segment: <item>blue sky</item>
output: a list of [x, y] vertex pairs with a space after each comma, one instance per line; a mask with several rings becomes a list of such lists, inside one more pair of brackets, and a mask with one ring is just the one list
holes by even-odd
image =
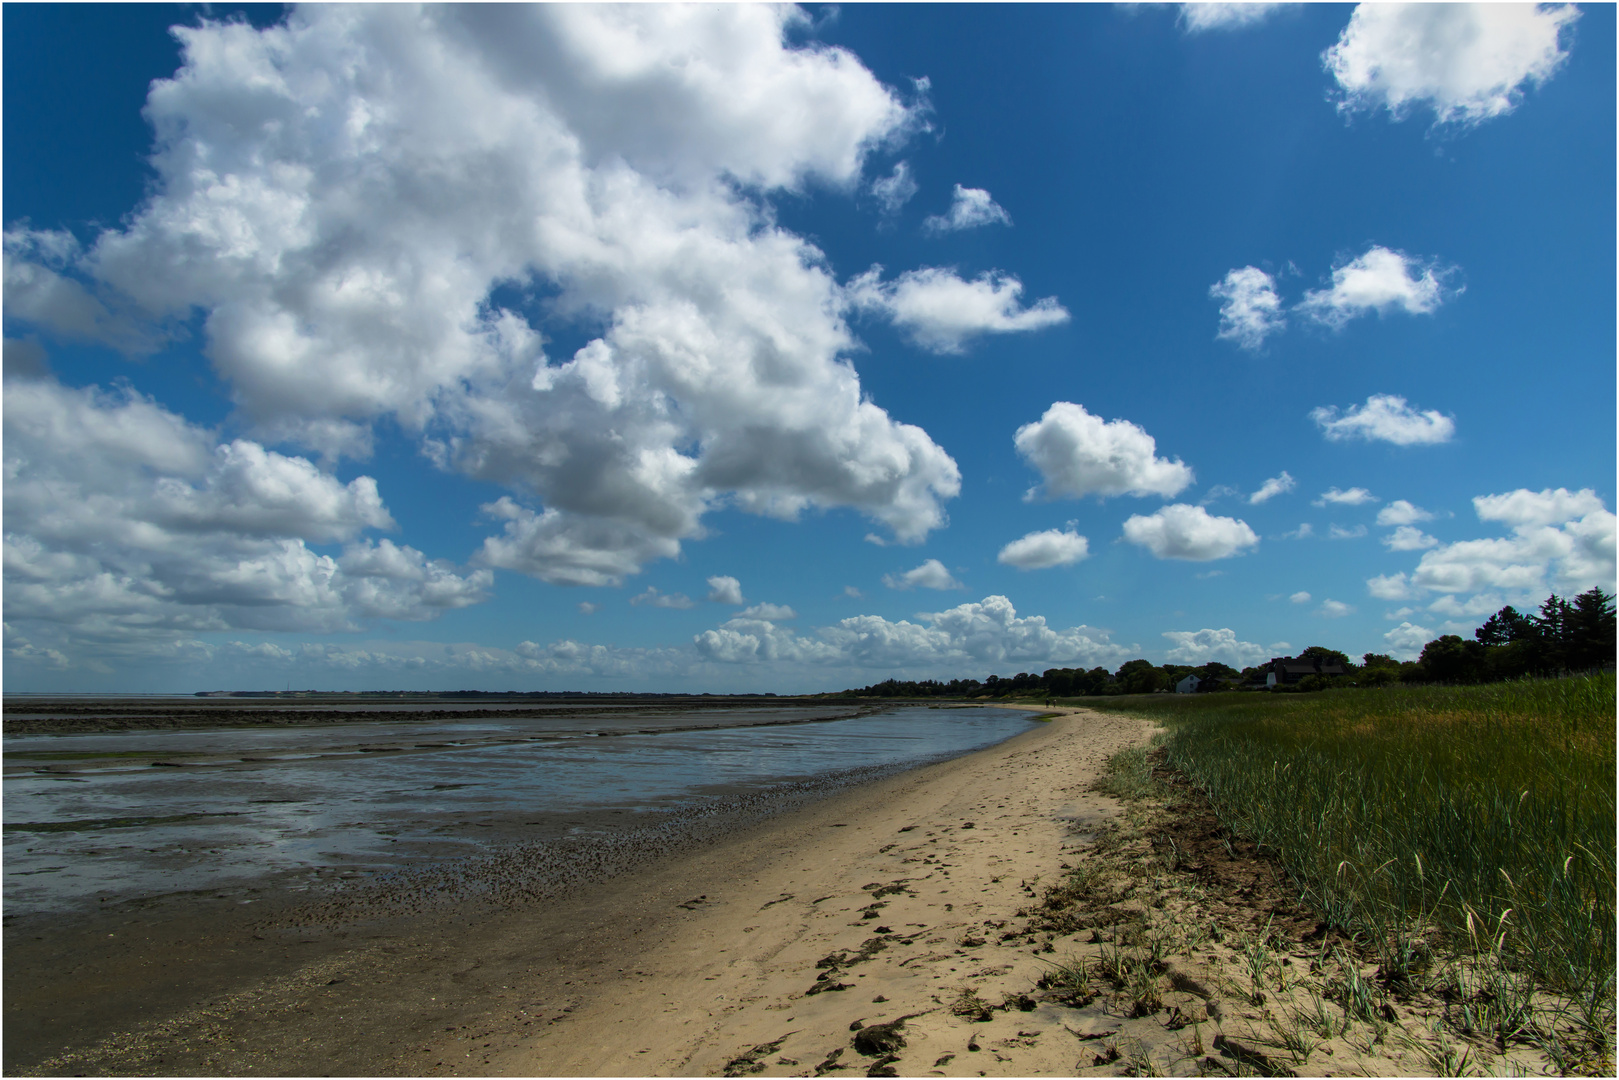
[[1612, 6], [853, 6], [836, 9], [13, 7], [5, 8], [5, 687], [12, 691], [320, 688], [819, 691], [897, 677], [971, 677], [1148, 659], [1245, 666], [1313, 644], [1411, 657], [1431, 636], [1469, 632], [1499, 606], [1614, 584], [1615, 44]]

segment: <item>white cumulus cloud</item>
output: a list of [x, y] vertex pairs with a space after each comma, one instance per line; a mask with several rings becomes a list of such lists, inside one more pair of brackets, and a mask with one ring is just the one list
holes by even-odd
[[1267, 337], [1285, 328], [1286, 318], [1271, 275], [1251, 265], [1229, 271], [1223, 280], [1210, 287], [1210, 296], [1222, 301], [1220, 310], [1221, 322], [1217, 338], [1233, 341], [1243, 349], [1258, 350]]
[[884, 584], [891, 589], [906, 590], [921, 588], [940, 590], [960, 589], [965, 587], [951, 575], [947, 568], [937, 559], [928, 559], [920, 565], [901, 574], [888, 574], [883, 577]]
[[1381, 246], [1374, 246], [1362, 255], [1334, 268], [1330, 287], [1308, 292], [1295, 309], [1310, 319], [1337, 330], [1354, 318], [1372, 312], [1382, 315], [1395, 309], [1411, 314], [1431, 314], [1449, 296], [1443, 280], [1452, 272], [1433, 263], [1427, 263]]
[[[394, 422], [440, 466], [510, 489], [488, 511], [503, 526], [480, 553], [481, 562], [562, 583], [613, 583], [703, 535], [702, 516], [719, 502], [788, 520], [812, 508], [854, 507], [912, 543], [944, 523], [942, 503], [960, 492], [956, 463], [918, 427], [897, 422], [867, 396], [845, 356], [858, 346], [845, 321], [848, 299], [822, 252], [776, 222], [765, 204], [770, 192], [857, 191], [869, 156], [919, 130], [926, 107], [881, 84], [847, 49], [793, 42], [806, 17], [794, 7], [564, 5], [411, 7], [301, 7], [262, 31], [239, 21], [180, 27], [181, 69], [151, 86], [145, 114], [156, 130], [150, 197], [81, 252], [35, 233], [7, 243], [7, 313], [50, 331], [116, 340], [119, 320], [199, 321], [205, 352], [237, 404], [242, 431], [259, 444], [287, 442], [329, 459], [368, 454], [375, 423]], [[1022, 310], [1013, 278], [961, 284], [1000, 301], [989, 319], [931, 332], [942, 345], [981, 330], [1023, 329], [1059, 316], [1053, 303]], [[597, 333], [570, 356], [546, 355], [550, 319]], [[932, 323], [902, 302], [900, 313], [926, 337]]]
[[1392, 501], [1380, 509], [1375, 522], [1380, 526], [1398, 526], [1411, 525], [1418, 522], [1432, 520], [1434, 515], [1406, 500], [1398, 499]]
[[1412, 525], [1400, 525], [1394, 532], [1383, 538], [1383, 543], [1391, 550], [1398, 551], [1421, 550], [1437, 546], [1438, 540]]
[[1404, 571], [1391, 575], [1378, 575], [1367, 580], [1368, 591], [1374, 598], [1390, 601], [1398, 601], [1410, 599], [1417, 595]]
[[1411, 576], [1412, 586], [1434, 592], [1457, 594], [1492, 589], [1512, 593], [1528, 600], [1539, 600], [1549, 589], [1574, 594], [1596, 585], [1611, 590], [1615, 580], [1615, 517], [1589, 489], [1573, 492], [1560, 488], [1536, 492], [1525, 489], [1498, 495], [1479, 496], [1473, 502], [1481, 520], [1506, 523], [1512, 530], [1512, 536], [1445, 543], [1425, 552]]
[[1437, 123], [1475, 124], [1511, 112], [1521, 100], [1524, 86], [1548, 81], [1567, 58], [1563, 35], [1580, 15], [1574, 5], [1468, 3], [1446, 4], [1365, 3], [1358, 5], [1337, 43], [1325, 52], [1322, 59], [1343, 93], [1338, 107], [1345, 112], [1386, 108], [1397, 121], [1421, 106], [1432, 110]]
[[923, 230], [928, 233], [937, 234], [963, 230], [993, 224], [1011, 225], [1012, 221], [1008, 212], [995, 202], [987, 190], [964, 187], [959, 183], [954, 186], [952, 203], [946, 214], [929, 216], [923, 223]]
[[1248, 501], [1254, 505], [1263, 503], [1280, 494], [1288, 493], [1296, 488], [1296, 481], [1285, 469], [1277, 476], [1266, 480], [1261, 487], [1250, 496]]
[[1289, 599], [1292, 603], [1299, 604], [1307, 603], [1312, 599], [1312, 595], [1306, 591], [1299, 591], [1290, 595]]
[[1216, 0], [1205, 2], [1181, 3], [1178, 20], [1186, 32], [1194, 34], [1214, 30], [1238, 29], [1257, 25], [1288, 5], [1282, 3], [1262, 2], [1220, 2]]
[[1214, 661], [1222, 662], [1239, 669], [1255, 665], [1269, 658], [1271, 654], [1263, 645], [1239, 640], [1235, 632], [1229, 628], [1215, 629], [1206, 628], [1198, 631], [1169, 631], [1162, 635], [1176, 644], [1166, 654], [1166, 661], [1172, 663], [1199, 666]]
[[882, 669], [958, 664], [978, 667], [1008, 662], [1038, 666], [1115, 666], [1129, 657], [1129, 650], [1111, 643], [1107, 632], [1083, 625], [1064, 630], [1052, 629], [1043, 616], [1019, 617], [1012, 603], [1004, 596], [992, 596], [945, 611], [922, 616], [920, 623], [890, 621], [877, 616], [857, 616], [820, 630], [821, 636], [849, 660], [866, 667]]
[[1039, 569], [1076, 563], [1088, 557], [1088, 539], [1070, 530], [1051, 529], [1030, 533], [1004, 546], [998, 554], [997, 562], [1024, 570]]
[[1384, 633], [1383, 637], [1389, 648], [1389, 655], [1397, 660], [1413, 661], [1418, 658], [1424, 645], [1435, 637], [1434, 631], [1403, 620], [1400, 625]]
[[1418, 411], [1409, 405], [1405, 398], [1396, 395], [1372, 394], [1363, 406], [1351, 406], [1341, 414], [1336, 406], [1317, 407], [1309, 414], [1329, 441], [1352, 440], [1383, 441], [1402, 446], [1439, 444], [1450, 441], [1455, 431], [1455, 420], [1435, 410]]
[[1501, 522], [1516, 530], [1557, 524], [1602, 511], [1605, 505], [1591, 488], [1573, 492], [1565, 488], [1538, 490], [1519, 489], [1505, 494], [1474, 497], [1473, 504], [1480, 520]]
[[720, 575], [707, 578], [707, 583], [710, 590], [706, 599], [712, 602], [734, 605], [741, 605], [745, 603], [739, 580], [730, 576]]
[[[4, 416], [4, 573], [7, 620], [40, 646], [74, 658], [163, 652], [204, 655], [185, 643], [196, 632], [241, 629], [329, 632], [358, 629], [368, 619], [421, 620], [485, 600], [493, 579], [488, 569], [466, 572], [407, 545], [363, 534], [396, 528], [373, 479], [364, 475], [345, 482], [304, 458], [282, 455], [246, 438], [218, 444], [212, 434], [132, 391], [69, 388], [47, 376], [6, 381]], [[310, 544], [343, 544], [336, 555], [316, 552]]]
[[962, 279], [954, 270], [932, 267], [907, 271], [887, 283], [881, 280], [882, 266], [875, 266], [850, 281], [844, 293], [852, 308], [884, 316], [923, 349], [942, 354], [962, 353], [970, 340], [983, 334], [1027, 332], [1065, 323], [1070, 316], [1054, 297], [1046, 297], [1025, 308], [1020, 301], [1024, 286], [1017, 278], [1000, 272], [986, 272], [971, 280]]
[[1335, 618], [1347, 616], [1355, 611], [1354, 607], [1346, 603], [1332, 599], [1325, 599], [1318, 609], [1318, 614], [1330, 618]]
[[1174, 496], [1194, 481], [1193, 469], [1179, 461], [1156, 457], [1156, 441], [1143, 428], [1127, 420], [1105, 421], [1087, 412], [1081, 404], [1055, 402], [1038, 421], [1021, 426], [1013, 439], [1019, 454], [1042, 475], [1042, 485], [1027, 491], [1025, 499], [1119, 495], [1124, 494]]
[[1202, 507], [1183, 504], [1171, 504], [1150, 515], [1132, 515], [1123, 525], [1123, 535], [1129, 542], [1145, 547], [1156, 557], [1204, 561], [1232, 556], [1258, 544], [1259, 538], [1247, 524], [1239, 519], [1212, 516]]
[[753, 619], [773, 622], [796, 619], [798, 614], [791, 606], [768, 603], [761, 603], [752, 606], [739, 613], [738, 618], [743, 619]]
[[1358, 486], [1352, 488], [1347, 491], [1343, 491], [1334, 486], [1313, 502], [1315, 506], [1340, 505], [1356, 506], [1379, 501], [1376, 497], [1366, 489]]

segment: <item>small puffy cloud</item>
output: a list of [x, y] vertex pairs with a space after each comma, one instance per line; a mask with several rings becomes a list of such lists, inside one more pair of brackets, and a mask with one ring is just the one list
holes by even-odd
[[844, 586], [843, 594], [845, 597], [853, 599], [863, 599], [864, 595], [860, 589], [854, 586]]
[[905, 272], [890, 282], [881, 281], [882, 267], [876, 266], [850, 281], [844, 292], [850, 307], [885, 317], [920, 347], [939, 354], [963, 353], [967, 342], [981, 334], [1027, 332], [1065, 323], [1070, 316], [1054, 297], [1042, 298], [1026, 308], [1021, 301], [1023, 285], [1016, 277], [997, 271], [983, 273], [970, 281], [962, 279], [953, 269], [931, 267]]
[[1252, 265], [1229, 271], [1223, 280], [1210, 287], [1210, 296], [1221, 301], [1219, 339], [1232, 341], [1245, 350], [1258, 350], [1268, 336], [1285, 328], [1286, 318], [1271, 275]]
[[1171, 663], [1198, 666], [1214, 661], [1223, 662], [1239, 669], [1259, 663], [1270, 656], [1269, 650], [1258, 644], [1239, 640], [1235, 632], [1229, 628], [1215, 629], [1206, 628], [1198, 631], [1169, 631], [1162, 635], [1176, 644], [1166, 653], [1166, 660]]
[[994, 202], [987, 190], [962, 187], [958, 182], [954, 187], [952, 204], [946, 214], [930, 216], [923, 223], [924, 233], [939, 234], [994, 224], [1011, 225], [1012, 221], [1009, 212]]
[[734, 605], [745, 604], [739, 580], [735, 577], [719, 575], [707, 578], [707, 583], [709, 587], [708, 600], [712, 602]]
[[1103, 497], [1120, 494], [1174, 496], [1194, 481], [1193, 470], [1178, 459], [1157, 458], [1155, 440], [1143, 428], [1127, 420], [1105, 421], [1087, 412], [1082, 405], [1060, 401], [1053, 404], [1039, 421], [1021, 426], [1013, 439], [1019, 454], [1042, 475], [1042, 486], [1028, 490], [1025, 499], [1096, 496]]
[[1448, 296], [1443, 280], [1452, 271], [1380, 246], [1373, 246], [1366, 253], [1333, 269], [1331, 287], [1308, 292], [1295, 309], [1304, 316], [1333, 329], [1339, 329], [1352, 319], [1376, 311], [1380, 316], [1396, 309], [1411, 314], [1432, 314]]
[[1419, 657], [1423, 646], [1435, 636], [1433, 630], [1413, 624], [1408, 621], [1402, 621], [1400, 625], [1384, 633], [1383, 637], [1388, 647], [1388, 654], [1396, 660], [1413, 661]]
[[601, 609], [599, 604], [587, 601], [581, 601], [577, 606], [580, 613], [586, 615], [591, 615]]
[[1346, 603], [1328, 598], [1318, 607], [1318, 614], [1328, 618], [1335, 618], [1347, 616], [1355, 611], [1354, 607]]
[[1088, 557], [1088, 539], [1072, 531], [1052, 529], [1030, 533], [1004, 546], [999, 553], [997, 562], [1024, 570], [1039, 569], [1076, 563]]
[[891, 589], [906, 590], [921, 588], [940, 590], [960, 589], [965, 587], [962, 583], [958, 582], [938, 559], [929, 559], [917, 567], [902, 574], [888, 574], [883, 577], [884, 584]]
[[1295, 489], [1296, 481], [1285, 469], [1277, 476], [1266, 480], [1259, 489], [1250, 496], [1248, 501], [1253, 505], [1261, 504], [1278, 495], [1286, 493]]
[[1311, 524], [1306, 522], [1299, 525], [1296, 529], [1282, 534], [1280, 539], [1305, 539], [1314, 536], [1314, 530]]
[[1357, 539], [1366, 536], [1368, 531], [1365, 525], [1357, 525], [1351, 528], [1344, 528], [1336, 524], [1329, 526], [1328, 539], [1333, 540], [1344, 540]]
[[1380, 575], [1367, 579], [1368, 592], [1375, 598], [1388, 601], [1398, 601], [1411, 599], [1416, 595], [1404, 571], [1393, 575]]
[[1193, 34], [1214, 30], [1229, 30], [1245, 28], [1261, 23], [1286, 6], [1282, 3], [1260, 2], [1215, 2], [1197, 3], [1181, 3], [1178, 21], [1186, 33]]
[[1390, 550], [1399, 551], [1422, 550], [1436, 546], [1440, 541], [1411, 525], [1401, 525], [1391, 534], [1383, 538], [1383, 542]]
[[1421, 521], [1433, 520], [1434, 514], [1418, 507], [1406, 500], [1400, 499], [1391, 501], [1379, 511], [1375, 523], [1380, 526], [1398, 526], [1411, 525]]
[[631, 598], [629, 603], [636, 606], [650, 606], [659, 608], [685, 610], [695, 607], [695, 602], [685, 595], [680, 593], [664, 594], [654, 587], [649, 586], [644, 592]]
[[1204, 508], [1185, 504], [1171, 504], [1150, 515], [1133, 515], [1123, 525], [1123, 535], [1129, 542], [1145, 547], [1157, 558], [1205, 561], [1232, 556], [1258, 544], [1259, 538], [1246, 523], [1238, 519], [1210, 515]]
[[797, 619], [797, 612], [789, 606], [769, 603], [761, 603], [752, 606], [739, 613], [738, 619], [753, 619], [772, 622]]
[[1356, 506], [1379, 501], [1376, 497], [1365, 488], [1356, 487], [1343, 491], [1334, 486], [1313, 502], [1315, 506], [1340, 505]]
[[1521, 100], [1524, 86], [1546, 82], [1568, 57], [1561, 38], [1580, 14], [1573, 5], [1463, 3], [1453, 4], [1398, 4], [1360, 3], [1336, 43], [1323, 54], [1323, 62], [1343, 93], [1338, 107], [1343, 112], [1387, 110], [1398, 121], [1420, 107], [1432, 108], [1437, 123], [1471, 125], [1511, 112]]
[[893, 215], [917, 193], [918, 185], [911, 175], [910, 168], [907, 162], [899, 161], [888, 176], [879, 178], [873, 181], [870, 188], [872, 194], [877, 200], [884, 215]]
[[1300, 591], [1290, 595], [1289, 600], [1295, 604], [1303, 604], [1307, 603], [1312, 599], [1312, 595], [1306, 591]]
[[1352, 406], [1341, 415], [1336, 406], [1322, 406], [1311, 411], [1310, 418], [1318, 424], [1329, 441], [1360, 439], [1368, 441], [1383, 441], [1402, 446], [1439, 444], [1451, 440], [1455, 430], [1454, 419], [1435, 410], [1418, 411], [1407, 404], [1406, 399], [1398, 395], [1375, 394], [1370, 396], [1364, 406]]

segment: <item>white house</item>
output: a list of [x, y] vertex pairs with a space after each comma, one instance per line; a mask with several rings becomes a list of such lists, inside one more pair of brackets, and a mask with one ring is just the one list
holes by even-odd
[[1176, 684], [1175, 688], [1175, 692], [1180, 693], [1196, 693], [1202, 680], [1196, 674], [1189, 674]]

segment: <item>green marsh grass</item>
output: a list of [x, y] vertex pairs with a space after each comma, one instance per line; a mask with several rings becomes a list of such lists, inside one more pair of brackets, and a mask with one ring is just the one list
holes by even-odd
[[[1604, 674], [1467, 687], [1395, 687], [1281, 695], [1236, 693], [1123, 699], [1083, 699], [1083, 705], [1143, 715], [1167, 728], [1166, 760], [1204, 792], [1232, 831], [1274, 850], [1306, 899], [1335, 924], [1376, 949], [1387, 983], [1431, 979], [1459, 959], [1509, 975], [1521, 971], [1565, 998], [1581, 1027], [1611, 1045], [1615, 952], [1615, 676]], [[1477, 999], [1517, 997], [1503, 985]], [[1504, 1015], [1502, 1027], [1518, 1028], [1522, 1018]]]

